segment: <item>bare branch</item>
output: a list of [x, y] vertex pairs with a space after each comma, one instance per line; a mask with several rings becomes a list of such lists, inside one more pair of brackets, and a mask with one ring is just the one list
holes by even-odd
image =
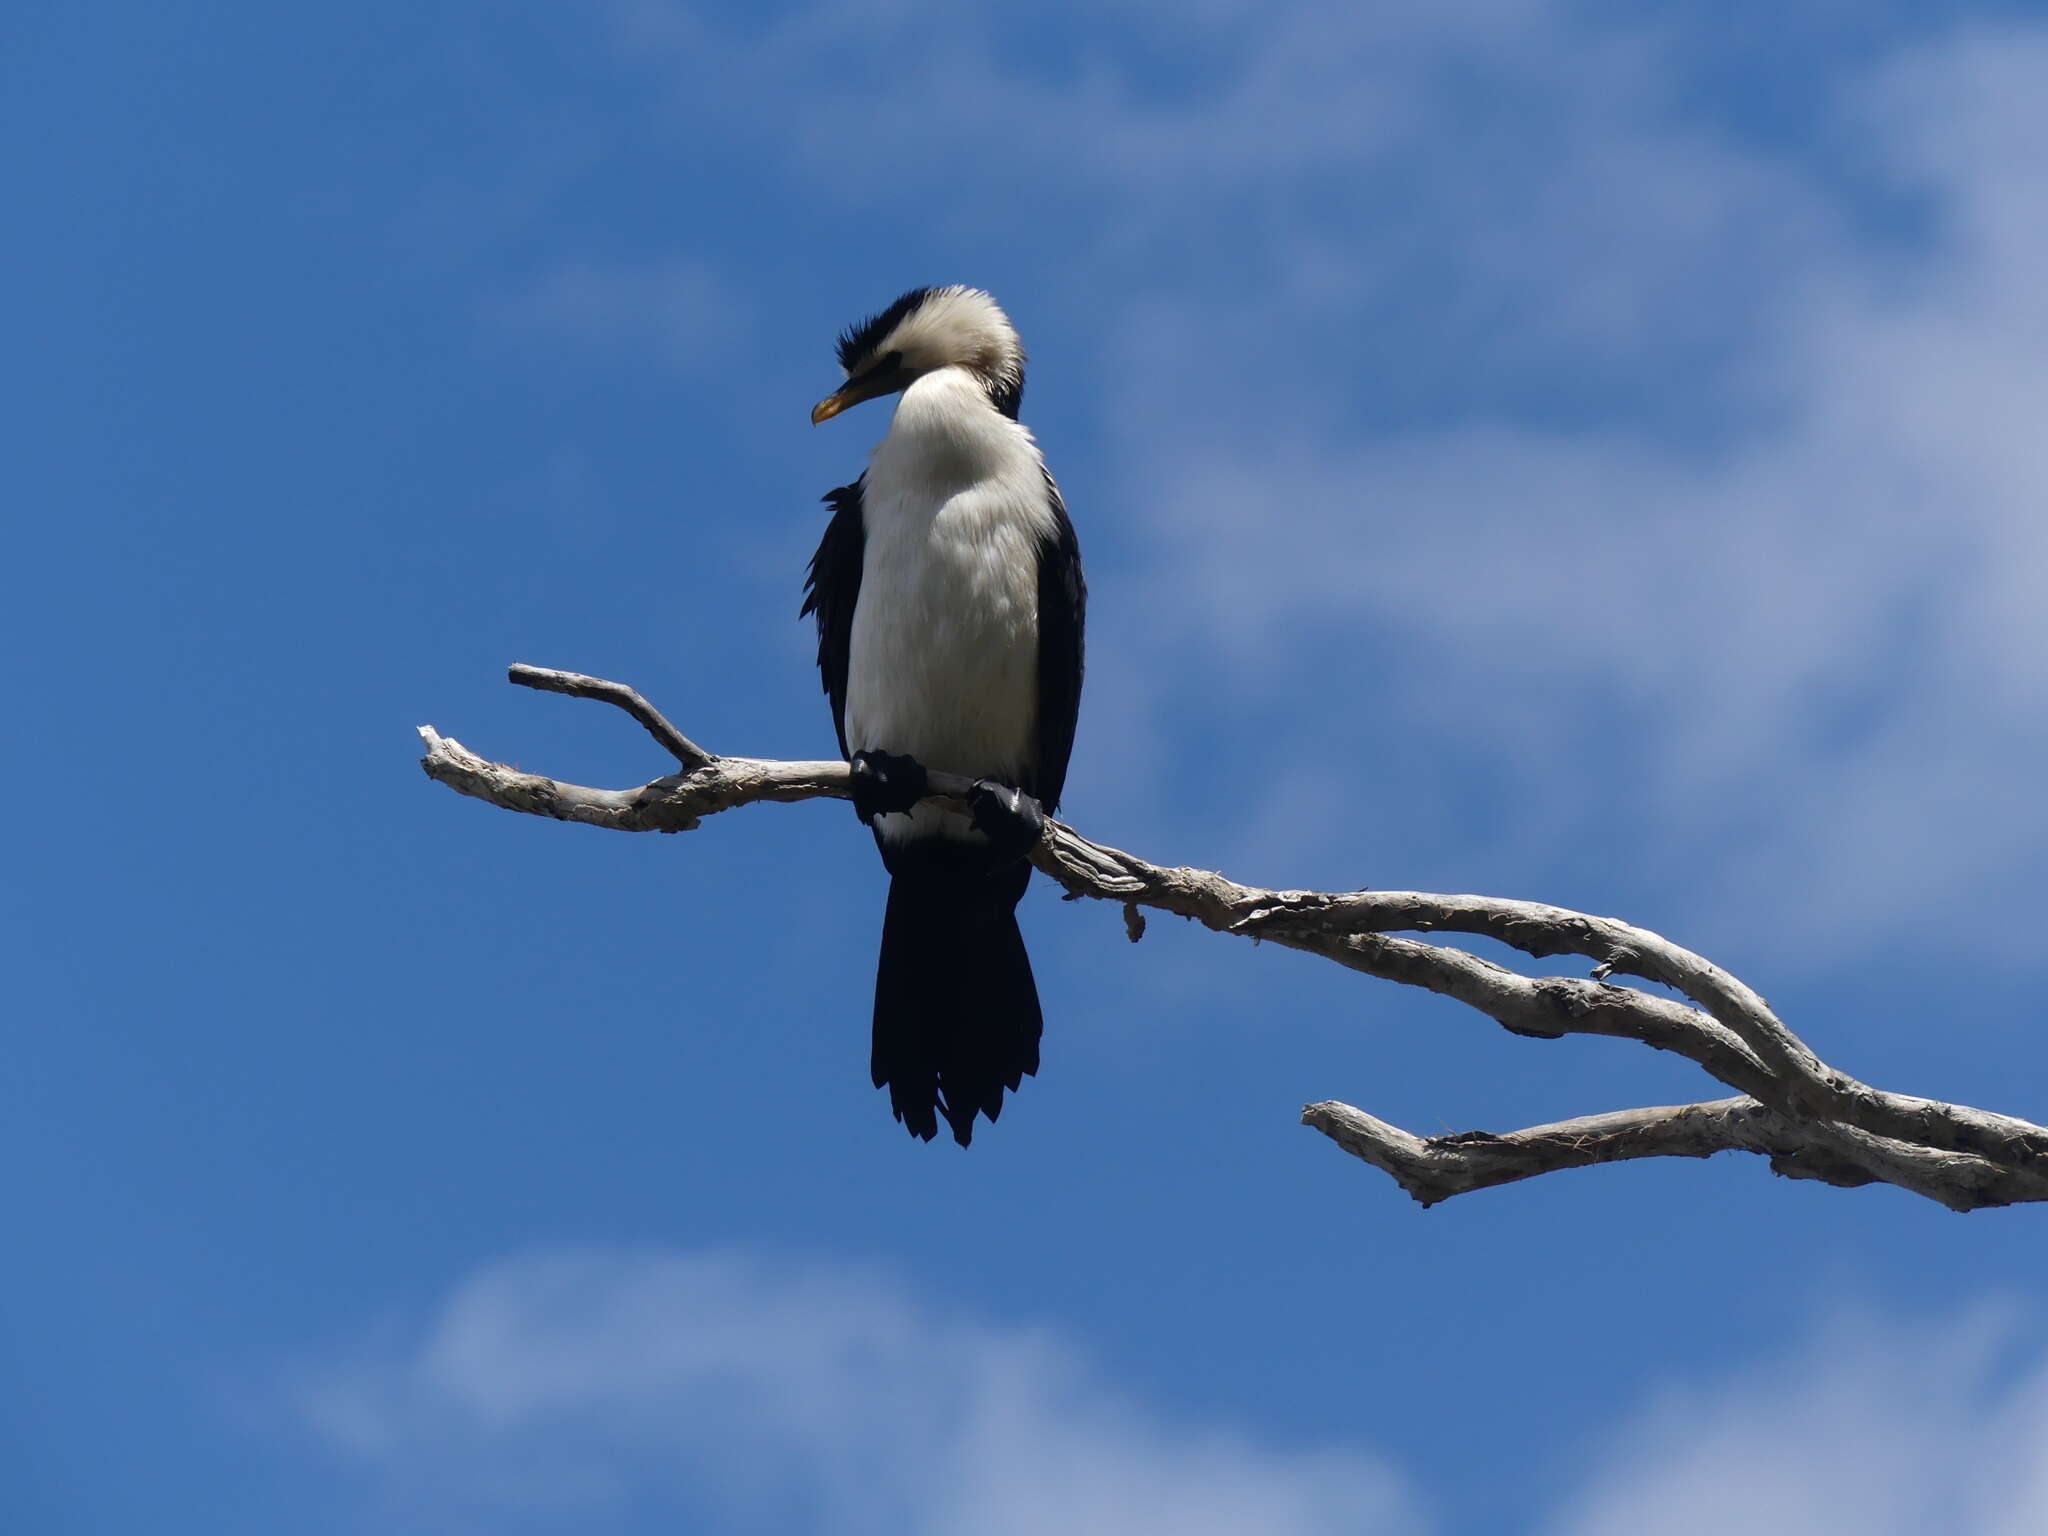
[[1573, 953], [1599, 962], [1598, 976], [1620, 973], [1659, 982], [1690, 998], [1746, 1045], [1777, 1076], [1796, 1086], [1787, 1096], [1793, 1107], [1815, 1115], [1835, 1112], [1837, 1094], [1818, 1058], [1787, 1030], [1755, 992], [1709, 962], [1654, 933], [1614, 919], [1595, 917], [1538, 903], [1472, 896], [1443, 897], [1416, 893], [1362, 891], [1295, 904], [1258, 914], [1247, 931], [1271, 937], [1275, 928], [1303, 925], [1325, 932], [1447, 931], [1485, 935], [1537, 958]]
[[1480, 1131], [1420, 1139], [1350, 1106], [1333, 1102], [1305, 1106], [1301, 1119], [1356, 1156], [1384, 1170], [1425, 1207], [1458, 1194], [1565, 1169], [1640, 1158], [1675, 1156], [1704, 1158], [1725, 1150], [1745, 1150], [1767, 1156], [1775, 1173], [1847, 1187], [1887, 1181], [1926, 1195], [1959, 1212], [2041, 1198], [2028, 1180], [1980, 1159], [1851, 1134], [1858, 1144], [1856, 1157], [1839, 1156], [1817, 1142], [1810, 1130], [1745, 1096], [1696, 1104], [1628, 1110], [1537, 1126], [1502, 1136]]
[[[1702, 1158], [1736, 1147], [1794, 1160], [1805, 1150], [1796, 1137], [1787, 1137], [1782, 1118], [1745, 1095], [1706, 1103], [1627, 1110], [1558, 1122], [1502, 1135], [1474, 1132], [1420, 1138], [1343, 1103], [1327, 1102], [1304, 1106], [1301, 1119], [1353, 1154], [1388, 1173], [1425, 1207], [1455, 1195], [1564, 1169], [1648, 1157], [1675, 1156]], [[1807, 1174], [1849, 1187], [1874, 1181], [1859, 1168], [1823, 1165]]]
[[610, 703], [632, 715], [677, 761], [686, 773], [705, 766], [713, 760], [713, 755], [698, 747], [680, 732], [635, 690], [628, 686], [584, 675], [514, 663], [508, 669], [509, 680], [519, 686]]
[[[1704, 1157], [1728, 1149], [1764, 1155], [1777, 1173], [1847, 1187], [1886, 1182], [1960, 1211], [2048, 1199], [2048, 1128], [1985, 1111], [1879, 1091], [1827, 1066], [1742, 981], [1659, 935], [1623, 922], [1536, 903], [1470, 895], [1361, 891], [1336, 894], [1248, 887], [1206, 870], [1160, 866], [1091, 840], [1054, 820], [1030, 857], [1072, 897], [1118, 902], [1133, 942], [1144, 932], [1143, 908], [1174, 913], [1214, 930], [1317, 954], [1350, 969], [1459, 1000], [1518, 1035], [1545, 1040], [1581, 1033], [1627, 1039], [1686, 1057], [1741, 1096], [1694, 1105], [1624, 1110], [1515, 1131], [1419, 1138], [1335, 1101], [1306, 1107], [1302, 1120], [1391, 1176], [1423, 1204], [1561, 1169], [1652, 1156]], [[685, 832], [706, 816], [756, 802], [849, 796], [849, 771], [843, 761], [790, 762], [716, 756], [696, 746], [630, 687], [576, 674], [515, 665], [514, 683], [609, 703], [632, 714], [685, 770], [631, 789], [603, 790], [565, 783], [488, 761], [423, 725], [423, 770], [452, 789], [510, 810], [627, 831]], [[1534, 957], [1574, 954], [1597, 962], [1593, 978], [1529, 977], [1462, 950], [1394, 935], [1396, 930], [1486, 935]], [[962, 804], [972, 781], [932, 772], [933, 800]], [[1626, 973], [1674, 989], [1698, 1006], [1607, 981]]]
[[506, 809], [625, 831], [677, 832], [695, 829], [701, 817], [757, 801], [797, 801], [848, 794], [848, 771], [844, 761], [790, 762], [708, 756], [704, 767], [627, 790], [603, 790], [566, 783], [485, 760], [427, 725], [418, 730], [427, 751], [420, 763], [429, 776], [461, 793]]

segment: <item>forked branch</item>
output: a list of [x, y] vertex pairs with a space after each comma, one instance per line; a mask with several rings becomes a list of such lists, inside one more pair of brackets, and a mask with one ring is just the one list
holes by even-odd
[[[1739, 979], [1656, 934], [1620, 921], [1529, 902], [1476, 896], [1374, 891], [1327, 893], [1247, 887], [1205, 870], [1159, 866], [1092, 841], [1053, 821], [1030, 859], [1070, 895], [1120, 903], [1133, 941], [1143, 932], [1142, 908], [1177, 914], [1212, 929], [1320, 955], [1348, 968], [1462, 1001], [1520, 1036], [1549, 1039], [1580, 1033], [1621, 1037], [1684, 1056], [1739, 1095], [1690, 1105], [1623, 1110], [1510, 1132], [1416, 1137], [1343, 1103], [1307, 1105], [1301, 1118], [1349, 1152], [1382, 1169], [1425, 1206], [1457, 1194], [1591, 1163], [1739, 1150], [1765, 1155], [1776, 1173], [1846, 1187], [1888, 1182], [1958, 1211], [2048, 1199], [2048, 1128], [1990, 1112], [1879, 1091], [1827, 1066]], [[793, 762], [716, 756], [693, 744], [630, 687], [580, 675], [515, 665], [509, 675], [516, 684], [610, 703], [634, 716], [677, 762], [681, 771], [624, 791], [579, 787], [488, 761], [423, 725], [424, 771], [438, 782], [502, 808], [627, 831], [685, 832], [706, 816], [753, 802], [849, 796], [849, 773], [844, 761]], [[1535, 957], [1574, 955], [1596, 962], [1590, 978], [1529, 977], [1452, 946], [1393, 936], [1398, 932], [1481, 934]], [[964, 800], [970, 780], [933, 772], [934, 799]], [[1685, 1003], [1610, 981], [1619, 974], [1664, 985], [1690, 1001]]]

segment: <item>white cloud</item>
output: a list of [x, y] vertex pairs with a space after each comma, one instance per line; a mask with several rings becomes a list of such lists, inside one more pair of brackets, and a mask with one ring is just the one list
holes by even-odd
[[303, 1394], [304, 1410], [325, 1439], [369, 1471], [380, 1501], [366, 1522], [378, 1530], [417, 1521], [437, 1530], [519, 1514], [522, 1529], [583, 1530], [620, 1514], [727, 1521], [727, 1528], [960, 1533], [982, 1536], [1169, 1530], [1195, 1536], [1353, 1531], [1385, 1536], [1420, 1530], [1400, 1479], [1366, 1453], [1267, 1449], [1242, 1434], [1141, 1407], [1048, 1333], [967, 1323], [920, 1305], [885, 1283], [828, 1269], [747, 1258], [581, 1253], [490, 1266], [459, 1286], [416, 1347], [321, 1374]]
[[1719, 1536], [1732, 1530], [1766, 1530], [1791, 1536], [2025, 1536], [2048, 1529], [2048, 1361], [2036, 1346], [2021, 1347], [2011, 1318], [1985, 1309], [1958, 1322], [1908, 1326], [1864, 1317], [1839, 1318], [1794, 1356], [1711, 1383], [1672, 1384], [1613, 1436], [1583, 1489], [1545, 1529], [1553, 1536]]
[[[420, 1338], [320, 1371], [299, 1394], [306, 1421], [372, 1488], [364, 1528], [588, 1530], [594, 1521], [743, 1529], [1034, 1536], [1038, 1533], [1404, 1533], [1435, 1529], [1412, 1480], [1365, 1445], [1293, 1449], [1138, 1403], [1050, 1331], [984, 1325], [950, 1315], [869, 1274], [754, 1257], [581, 1252], [492, 1264], [459, 1285]], [[1584, 1468], [1550, 1517], [1530, 1522], [1550, 1536], [1708, 1536], [1757, 1528], [1799, 1536], [2029, 1536], [2048, 1527], [2048, 1353], [2015, 1310], [1976, 1305], [1944, 1321], [1904, 1322], [1841, 1307], [1783, 1355], [1666, 1383], [1559, 1448]]]

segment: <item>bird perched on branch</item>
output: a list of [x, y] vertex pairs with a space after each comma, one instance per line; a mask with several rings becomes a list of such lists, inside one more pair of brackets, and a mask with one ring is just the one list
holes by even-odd
[[[1005, 1094], [1038, 1068], [1042, 1015], [1015, 913], [1032, 871], [1025, 859], [1060, 797], [1075, 730], [1083, 667], [1084, 588], [1078, 546], [1060, 494], [1029, 431], [1018, 422], [1025, 354], [1005, 314], [987, 292], [956, 286], [914, 289], [840, 337], [837, 354], [847, 381], [811, 411], [814, 425], [864, 401], [896, 394], [893, 416], [863, 475], [823, 498], [834, 511], [810, 568], [803, 613], [817, 616], [820, 672], [853, 779], [854, 810], [872, 829], [891, 880], [878, 964], [873, 1027], [872, 1080], [889, 1089], [893, 1113], [915, 1137], [932, 1140], [941, 1116], [965, 1147], [977, 1113], [996, 1120]], [[927, 769], [976, 780], [967, 812], [925, 804]]]

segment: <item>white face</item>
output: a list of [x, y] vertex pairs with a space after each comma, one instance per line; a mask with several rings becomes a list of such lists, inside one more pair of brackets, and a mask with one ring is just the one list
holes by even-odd
[[[847, 372], [847, 384], [812, 408], [811, 422], [820, 423], [863, 401], [902, 391], [918, 378], [948, 367], [964, 368], [976, 376], [995, 408], [1014, 418], [1022, 386], [1023, 352], [1013, 327], [991, 296], [977, 289], [955, 286], [908, 293], [890, 309], [850, 330], [839, 342], [842, 371]], [[885, 334], [870, 343], [868, 336], [903, 304], [917, 304]]]
[[1024, 357], [1016, 333], [993, 298], [980, 290], [956, 287], [938, 290], [894, 328], [877, 348], [877, 354], [898, 353], [906, 370], [917, 375], [945, 366], [962, 366], [1001, 384], [1016, 384]]

